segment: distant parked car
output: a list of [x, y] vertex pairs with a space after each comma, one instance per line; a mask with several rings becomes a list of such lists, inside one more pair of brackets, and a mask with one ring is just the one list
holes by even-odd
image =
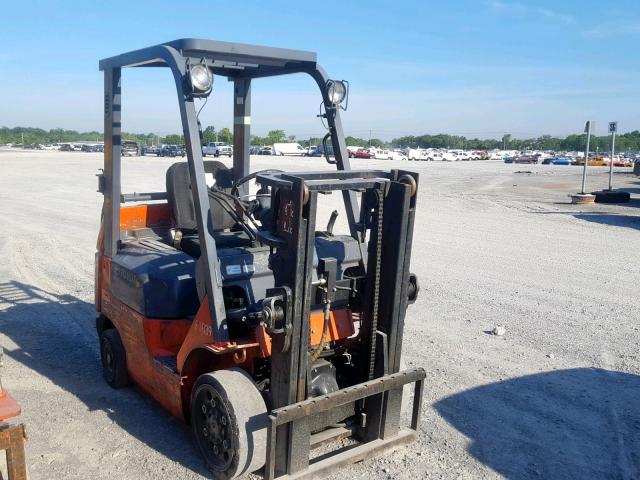
[[122, 141], [121, 146], [121, 152], [122, 156], [138, 156], [139, 154], [139, 146], [137, 142], [131, 141]]
[[276, 153], [273, 147], [268, 146], [264, 146], [259, 149], [257, 153], [259, 155], [276, 155]]
[[620, 157], [616, 154], [613, 159], [613, 166], [618, 167], [632, 167], [634, 163], [631, 159]]
[[[588, 162], [588, 166], [609, 166], [609, 160], [604, 158], [602, 155], [590, 154]], [[572, 165], [580, 166], [584, 166], [584, 156], [578, 157], [572, 162]]]
[[449, 152], [448, 153], [454, 157], [454, 161], [468, 161], [473, 159], [469, 153], [463, 150], [449, 150]]
[[81, 151], [86, 152], [94, 152], [92, 153], [98, 152], [102, 152], [103, 150], [103, 146], [101, 145], [97, 145], [83, 144], [81, 148]]
[[165, 157], [175, 157], [179, 156], [184, 157], [185, 155], [185, 151], [181, 149], [176, 145], [165, 145], [159, 150], [158, 156]]
[[407, 156], [400, 152], [394, 150], [388, 152], [389, 158], [387, 159], [392, 160], [396, 160], [405, 161], [407, 160]]
[[369, 150], [363, 149], [358, 149], [354, 154], [354, 158], [363, 158], [368, 159], [372, 158], [372, 154]]
[[306, 154], [307, 150], [298, 143], [290, 142], [288, 143], [274, 143], [273, 148], [277, 155], [298, 156], [302, 156]]
[[540, 161], [537, 155], [520, 155], [520, 156], [513, 158], [512, 162], [507, 162], [505, 158], [505, 163], [524, 164], [536, 164]]
[[361, 149], [361, 147], [353, 146], [347, 146], [348, 156], [350, 158], [351, 158], [355, 157], [355, 153], [359, 150]]
[[142, 155], [158, 155], [161, 147], [152, 145], [153, 146], [147, 146], [143, 147], [142, 151]]
[[210, 142], [202, 148], [203, 156], [211, 155], [217, 157], [224, 155], [231, 157], [233, 154], [233, 150], [231, 146], [223, 142]]
[[571, 165], [571, 161], [572, 160], [567, 157], [557, 156], [556, 157], [552, 157], [546, 158], [542, 161], [542, 164], [565, 165]]

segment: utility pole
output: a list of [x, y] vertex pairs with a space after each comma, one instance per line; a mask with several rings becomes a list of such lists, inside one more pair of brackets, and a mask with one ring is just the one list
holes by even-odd
[[369, 133], [369, 147], [371, 147], [371, 145], [372, 131], [370, 128]]
[[582, 183], [581, 194], [584, 195], [585, 193], [586, 180], [588, 160], [589, 156], [589, 151], [591, 131], [592, 126], [591, 121], [587, 121], [585, 127], [585, 133], [587, 133], [587, 138], [585, 151], [585, 155], [583, 172]]
[[609, 181], [608, 190], [611, 191], [612, 189], [612, 182], [613, 168], [615, 148], [615, 139], [617, 128], [617, 122], [609, 122], [609, 131], [611, 134], [611, 141], [610, 158]]

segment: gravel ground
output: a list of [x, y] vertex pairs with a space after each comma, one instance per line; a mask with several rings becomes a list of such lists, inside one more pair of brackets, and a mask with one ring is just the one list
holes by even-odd
[[[422, 288], [418, 302], [409, 308], [404, 356], [408, 366], [423, 366], [428, 372], [419, 442], [350, 468], [332, 478], [558, 478], [603, 478], [628, 479], [640, 477], [640, 363], [639, 262], [640, 199], [625, 206], [575, 206], [568, 203], [567, 193], [578, 190], [581, 170], [577, 167], [506, 165], [498, 162], [442, 163], [355, 160], [356, 168], [408, 168], [421, 173], [412, 270], [419, 275]], [[94, 174], [103, 162], [99, 154], [0, 150], [0, 344], [5, 350], [3, 383], [21, 403], [28, 433], [27, 454], [30, 479], [199, 479], [208, 477], [187, 428], [134, 388], [113, 392], [101, 378], [93, 305], [94, 251], [101, 205]], [[124, 186], [141, 191], [162, 187], [169, 159], [126, 158]], [[331, 168], [320, 159], [276, 159], [256, 157], [254, 169], [278, 166], [290, 170]], [[628, 169], [615, 169], [615, 183], [639, 197], [640, 182]], [[589, 187], [598, 190], [606, 185], [606, 169], [591, 168]], [[338, 197], [330, 196], [321, 213], [327, 217]], [[506, 327], [504, 336], [489, 334], [497, 324]]]

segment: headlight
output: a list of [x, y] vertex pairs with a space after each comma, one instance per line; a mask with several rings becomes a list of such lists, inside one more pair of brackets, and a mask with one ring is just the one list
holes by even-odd
[[327, 80], [327, 91], [330, 102], [334, 105], [338, 105], [342, 103], [345, 99], [347, 95], [347, 87], [345, 81], [331, 80]]
[[213, 82], [213, 77], [211, 72], [207, 66], [202, 64], [191, 65], [189, 72], [190, 80], [192, 88], [194, 94], [207, 94], [211, 91]]

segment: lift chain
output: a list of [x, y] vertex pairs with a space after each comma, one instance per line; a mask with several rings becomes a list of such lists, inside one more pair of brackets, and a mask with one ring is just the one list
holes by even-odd
[[373, 300], [370, 330], [370, 347], [369, 368], [367, 380], [370, 380], [374, 378], [375, 369], [376, 343], [378, 320], [379, 302], [381, 269], [382, 247], [383, 225], [384, 195], [381, 189], [375, 189], [378, 204], [377, 219], [377, 233], [375, 259], [374, 284]]

